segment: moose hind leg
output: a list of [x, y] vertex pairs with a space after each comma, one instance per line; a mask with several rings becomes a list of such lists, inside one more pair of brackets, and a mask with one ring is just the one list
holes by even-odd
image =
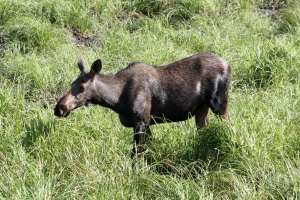
[[200, 129], [209, 123], [210, 119], [210, 109], [208, 105], [204, 104], [199, 110], [196, 114], [195, 117], [196, 125], [198, 130]]
[[228, 109], [228, 96], [227, 94], [219, 95], [218, 94], [216, 95], [210, 99], [209, 104], [210, 109], [211, 107], [212, 112], [218, 115], [223, 117], [224, 119], [229, 120], [230, 120], [230, 117]]
[[137, 124], [134, 129], [134, 140], [135, 142], [134, 147], [132, 151], [132, 158], [137, 154], [146, 151], [146, 146], [152, 144], [151, 137], [151, 131], [149, 125], [144, 123], [145, 122], [141, 122]]
[[219, 76], [211, 87], [211, 88], [208, 94], [207, 95], [207, 102], [213, 113], [217, 114], [217, 115], [221, 116], [225, 119], [230, 120], [230, 117], [228, 109], [228, 95], [229, 89], [230, 79], [224, 75], [223, 76]]
[[209, 103], [209, 106], [212, 111], [212, 112], [221, 117], [227, 120], [230, 120], [230, 116], [229, 114], [228, 107], [227, 98], [217, 97], [215, 97], [211, 99]]

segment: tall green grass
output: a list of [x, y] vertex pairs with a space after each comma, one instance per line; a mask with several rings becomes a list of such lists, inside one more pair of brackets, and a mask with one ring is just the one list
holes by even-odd
[[[257, 0], [219, 1], [171, 0], [90, 1], [40, 0], [36, 1], [14, 0], [2, 0], [0, 4], [0, 161], [0, 199], [298, 199], [300, 195], [300, 147], [300, 131], [299, 38], [299, 6], [297, 1], [261, 1]], [[77, 108], [67, 119], [54, 117], [53, 109], [59, 97], [69, 90], [71, 82], [78, 76], [77, 58], [83, 54], [89, 66], [95, 59], [102, 58], [104, 74], [112, 74], [125, 67], [131, 62], [140, 61], [156, 65], [165, 65], [200, 51], [208, 51], [221, 55], [230, 63], [233, 73], [229, 107], [232, 119], [227, 123], [213, 116], [210, 124], [198, 132], [192, 119], [178, 123], [161, 124], [153, 126], [153, 146], [149, 147], [149, 153], [142, 157], [133, 169], [130, 156], [133, 140], [132, 130], [121, 126], [117, 115], [111, 110], [95, 106]], [[267, 16], [260, 6], [279, 3], [283, 5], [274, 16]]]

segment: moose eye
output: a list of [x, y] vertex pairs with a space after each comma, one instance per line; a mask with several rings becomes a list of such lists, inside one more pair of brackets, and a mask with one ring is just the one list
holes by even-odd
[[80, 85], [79, 87], [79, 91], [80, 93], [84, 92], [84, 88], [83, 85]]

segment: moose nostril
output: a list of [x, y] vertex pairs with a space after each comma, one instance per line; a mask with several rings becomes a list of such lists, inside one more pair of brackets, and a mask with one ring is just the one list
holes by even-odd
[[54, 112], [55, 115], [59, 117], [62, 117], [64, 112], [63, 113], [63, 109], [62, 109], [57, 106], [56, 105]]

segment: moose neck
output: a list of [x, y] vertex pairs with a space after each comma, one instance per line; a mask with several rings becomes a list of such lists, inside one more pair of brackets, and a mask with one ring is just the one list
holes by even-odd
[[102, 106], [110, 108], [114, 110], [116, 109], [116, 105], [119, 100], [119, 98], [121, 94], [121, 88], [122, 83], [114, 76], [116, 75], [106, 75], [100, 74], [96, 76], [94, 82], [95, 90], [95, 99], [90, 102], [97, 104], [98, 104]]

